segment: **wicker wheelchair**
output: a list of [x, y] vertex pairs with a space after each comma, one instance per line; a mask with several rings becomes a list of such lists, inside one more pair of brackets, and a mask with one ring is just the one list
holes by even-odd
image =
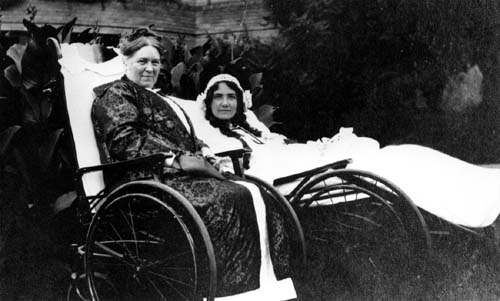
[[[183, 300], [214, 299], [217, 293], [217, 270], [213, 246], [206, 227], [198, 213], [185, 197], [170, 187], [157, 180], [161, 177], [162, 165], [168, 154], [158, 154], [123, 162], [103, 164], [100, 160], [90, 119], [90, 110], [92, 103], [91, 88], [116, 78], [116, 74], [94, 77], [85, 72], [73, 74], [61, 67], [61, 80], [69, 122], [67, 132], [72, 136], [74, 154], [77, 162], [76, 181], [78, 214], [81, 226], [86, 235], [75, 233], [80, 239], [72, 245], [78, 255], [75, 259], [72, 276], [72, 283], [68, 291], [68, 300], [76, 296], [88, 300]], [[301, 226], [295, 213], [288, 201], [269, 185], [262, 184], [256, 179], [249, 178], [245, 180], [259, 185], [272, 196], [285, 220], [286, 230], [289, 234], [293, 265], [298, 268], [305, 263], [305, 243]], [[103, 173], [112, 172], [122, 172], [135, 166], [147, 166], [156, 171], [158, 178], [138, 180], [109, 187], [104, 184]], [[61, 61], [64, 57], [60, 44], [54, 39], [49, 39], [48, 43]], [[223, 154], [236, 158], [242, 155], [242, 150]], [[105, 71], [107, 66], [101, 66]]]

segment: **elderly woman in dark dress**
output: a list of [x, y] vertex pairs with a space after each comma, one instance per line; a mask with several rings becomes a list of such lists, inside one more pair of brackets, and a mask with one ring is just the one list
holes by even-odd
[[[209, 148], [194, 135], [194, 131], [188, 118], [179, 107], [152, 91], [159, 74], [161, 48], [158, 37], [152, 32], [146, 29], [140, 29], [122, 39], [120, 49], [123, 55], [126, 72], [122, 79], [94, 88], [96, 97], [92, 110], [92, 118], [97, 139], [103, 156], [110, 162], [125, 160], [162, 152], [171, 152], [177, 157], [187, 154], [203, 154], [210, 157]], [[258, 228], [252, 196], [247, 188], [232, 181], [200, 176], [193, 176], [179, 170], [177, 160], [167, 159], [165, 163], [165, 183], [177, 190], [191, 202], [203, 219], [208, 229], [215, 249], [218, 272], [218, 296], [229, 295], [258, 288], [261, 262], [261, 253]], [[289, 258], [282, 218], [270, 210], [266, 195], [262, 195], [266, 203], [270, 251], [275, 273], [278, 279], [285, 277], [289, 268]], [[147, 169], [126, 176], [127, 181], [149, 175]]]

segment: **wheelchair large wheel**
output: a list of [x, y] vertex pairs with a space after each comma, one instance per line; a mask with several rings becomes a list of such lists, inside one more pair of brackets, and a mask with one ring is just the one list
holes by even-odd
[[[416, 276], [421, 272], [422, 263], [428, 256], [431, 249], [430, 235], [421, 213], [404, 192], [388, 181], [368, 172], [347, 169], [329, 172], [319, 175], [302, 187], [291, 201], [301, 220], [308, 242], [322, 250], [330, 250], [328, 254], [329, 258], [323, 258], [322, 269], [325, 262], [339, 266], [344, 279], [355, 283], [353, 287], [362, 287], [369, 290]], [[319, 256], [327, 256], [322, 252], [311, 252]], [[385, 284], [380, 283], [381, 278]]]
[[277, 208], [284, 217], [286, 225], [285, 226], [291, 240], [291, 248], [294, 267], [293, 267], [295, 271], [299, 271], [306, 265], [306, 245], [303, 230], [299, 220], [293, 208], [287, 200], [272, 186], [260, 179], [246, 174], [246, 179], [256, 184], [266, 191], [270, 195], [272, 196]]
[[[85, 269], [91, 294], [94, 300], [194, 300], [206, 297], [210, 300], [215, 296], [216, 278], [215, 257], [208, 233], [201, 219], [189, 202], [174, 190], [160, 183], [149, 181], [139, 181], [126, 184], [116, 189], [102, 202], [88, 229], [85, 256]], [[106, 285], [102, 285], [104, 278]]]

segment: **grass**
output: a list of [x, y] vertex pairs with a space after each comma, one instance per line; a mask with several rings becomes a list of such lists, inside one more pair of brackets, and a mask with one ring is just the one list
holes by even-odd
[[[383, 269], [393, 257], [388, 249], [379, 248], [368, 256], [361, 256], [349, 248], [308, 235], [308, 264], [294, 280], [299, 300], [500, 300], [500, 278], [498, 256], [492, 238], [479, 237], [457, 229], [453, 234], [434, 240], [433, 254], [409, 268], [407, 262], [403, 261], [396, 265], [392, 264], [388, 270]], [[63, 218], [55, 225], [37, 229], [27, 220], [18, 223], [16, 233], [7, 250], [11, 257], [0, 262], [0, 300], [65, 300], [70, 278], [70, 270], [65, 250], [55, 247], [54, 237], [48, 238], [44, 231], [55, 230], [61, 231], [69, 220]], [[314, 221], [302, 220], [306, 223]], [[387, 242], [394, 241], [389, 238]], [[414, 262], [413, 258], [408, 262]]]
[[461, 230], [455, 230], [452, 235], [435, 239], [431, 255], [420, 262], [417, 267], [408, 269], [403, 265], [390, 272], [374, 272], [369, 260], [361, 258], [354, 258], [342, 251], [334, 252], [325, 244], [317, 241], [309, 241], [309, 264], [304, 279], [297, 282], [300, 300], [500, 300], [500, 294], [500, 266], [498, 260], [498, 255], [490, 238], [476, 236]]

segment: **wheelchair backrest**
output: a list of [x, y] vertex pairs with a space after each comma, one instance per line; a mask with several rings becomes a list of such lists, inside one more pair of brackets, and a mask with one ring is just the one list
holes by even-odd
[[[98, 62], [95, 45], [76, 43], [71, 44], [60, 44], [62, 57], [59, 61], [64, 79], [64, 86], [66, 102], [70, 126], [72, 131], [78, 168], [100, 165], [101, 163], [98, 149], [91, 120], [91, 109], [94, 97], [93, 92], [93, 88], [100, 85], [120, 78], [123, 74], [123, 65], [121, 57], [117, 56], [109, 61], [103, 62]], [[98, 194], [104, 187], [103, 173], [99, 171], [90, 173], [83, 175], [82, 179], [84, 192], [88, 196]]]

